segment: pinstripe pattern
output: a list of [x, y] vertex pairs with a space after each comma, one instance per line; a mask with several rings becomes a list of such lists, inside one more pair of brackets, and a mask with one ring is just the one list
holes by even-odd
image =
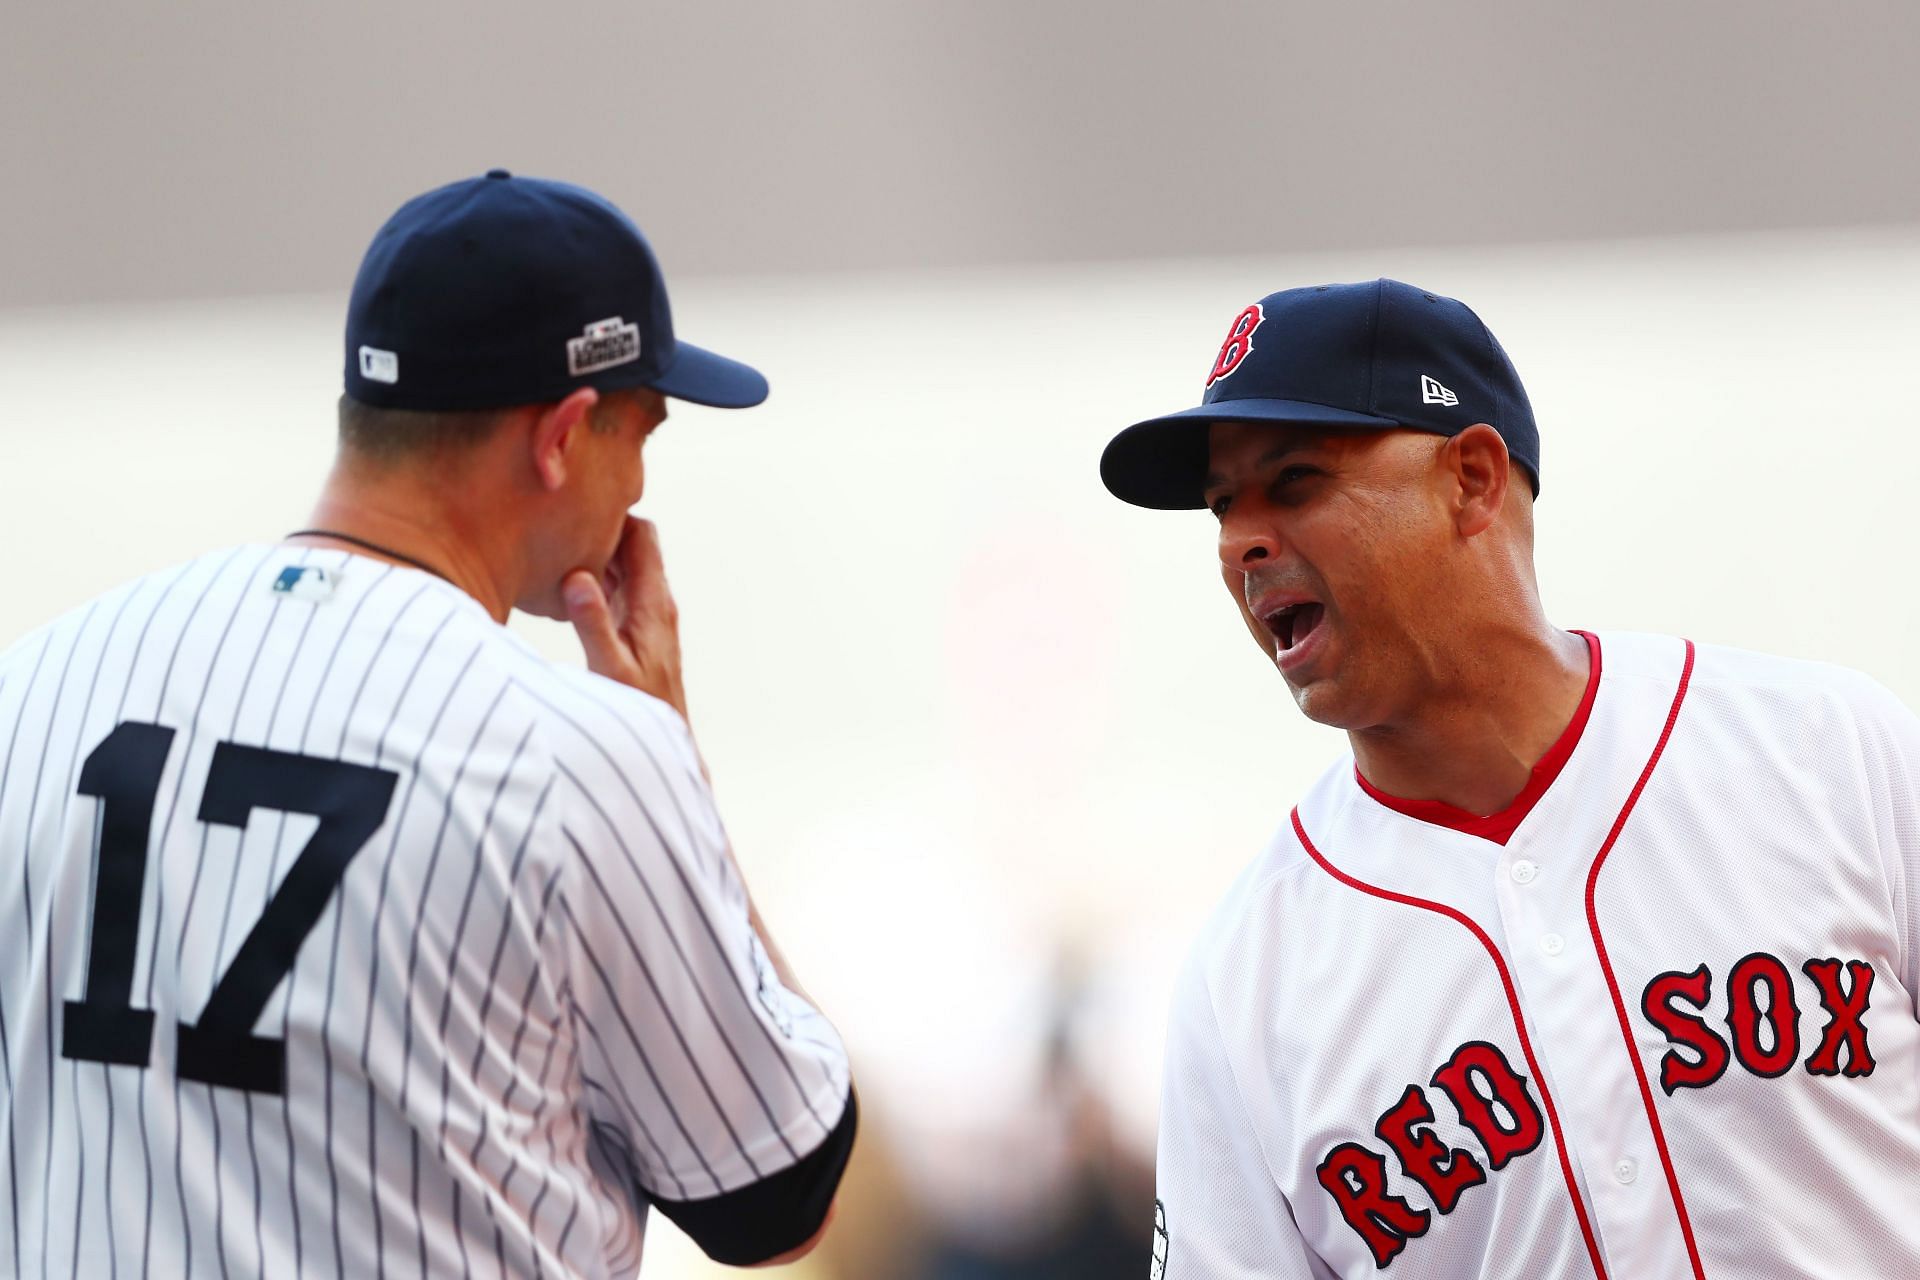
[[[746, 920], [746, 900], [683, 725], [645, 695], [546, 664], [460, 592], [427, 575], [334, 550], [229, 548], [113, 592], [0, 654], [0, 913], [26, 942], [0, 955], [0, 1067], [8, 1147], [4, 1266], [29, 1276], [597, 1276], [637, 1266], [649, 1197], [696, 1198], [733, 1190], [788, 1167], [825, 1140], [845, 1104], [847, 1061], [831, 1026], [774, 982]], [[348, 863], [252, 1030], [286, 1044], [280, 1095], [187, 1078], [177, 1066], [175, 1024], [194, 1024], [320, 826], [318, 818], [256, 806], [241, 828], [199, 819], [212, 754], [222, 742], [391, 771], [396, 783], [380, 825]], [[80, 767], [128, 720], [173, 731], [154, 801], [137, 918], [96, 919], [128, 897], [97, 899], [105, 801], [77, 792]], [[85, 995], [95, 931], [112, 930], [134, 957], [131, 1008], [154, 1011], [146, 1067], [63, 1057], [62, 1008]], [[285, 569], [330, 574], [331, 596], [318, 600], [270, 589]]]
[[[378, 1120], [381, 1116], [379, 1089], [372, 1070], [375, 1015], [379, 1007], [375, 998], [382, 952], [378, 947], [372, 952], [359, 1061], [361, 1077], [367, 1081], [367, 1122], [368, 1184], [381, 1186], [377, 1165], [379, 1144]], [[416, 758], [414, 769], [409, 773], [405, 799], [401, 803], [398, 817], [394, 822], [373, 914], [376, 919], [384, 918], [391, 877], [408, 807], [423, 769], [424, 759]], [[427, 729], [426, 742], [433, 742], [456, 692], [479, 653], [478, 644], [469, 652], [443, 697]], [[384, 1212], [379, 1197], [372, 1204], [376, 1271], [382, 1276], [386, 1275], [387, 1257], [384, 1247]], [[418, 1208], [418, 1183], [410, 1187], [410, 1200], [417, 1215]], [[470, 759], [473, 744], [470, 740], [461, 764]], [[400, 1018], [401, 1023], [410, 1025], [411, 1018]]]
[[[103, 1193], [105, 1220], [114, 1221], [113, 1186], [113, 1160], [116, 1133], [113, 1091], [103, 1063], [101, 1085], [105, 1098], [105, 1154], [101, 1182]], [[68, 763], [68, 778], [77, 776], [82, 744], [87, 738], [94, 698], [98, 690], [103, 662], [95, 660], [86, 697], [74, 726], [74, 741]], [[128, 588], [120, 591], [97, 658], [108, 651], [135, 590]], [[98, 817], [96, 816], [94, 851], [87, 880], [84, 919], [91, 919], [93, 912], [93, 892], [97, 869]], [[81, 1162], [76, 1161], [76, 1205], [84, 1202], [87, 1186], [81, 1175]], [[64, 828], [68, 819], [72, 795], [63, 794], [59, 826]], [[117, 1280], [119, 1259], [117, 1253], [110, 1259], [109, 1280]], [[77, 1247], [73, 1259], [73, 1274], [78, 1275], [79, 1257]], [[89, 605], [86, 619], [91, 620], [95, 609]], [[80, 1229], [76, 1223], [76, 1243], [80, 1236]]]
[[[178, 636], [154, 701], [154, 718], [157, 722], [167, 702], [167, 692], [181, 648], [214, 583], [210, 582], [197, 600]], [[188, 1209], [183, 1159], [184, 1143], [175, 1146], [174, 1182], [180, 1198], [186, 1271], [191, 1272], [193, 1255], [192, 1224]], [[214, 643], [209, 670], [218, 666], [246, 598], [242, 589], [254, 576], [251, 572], [232, 584], [234, 603]], [[182, 946], [192, 927], [193, 909], [205, 860], [210, 828], [199, 824], [199, 847], [180, 932]], [[185, 734], [187, 749], [191, 749], [207, 706], [208, 694], [214, 689], [214, 681], [203, 678]], [[178, 815], [180, 795], [186, 776], [185, 771], [177, 772], [169, 816], [160, 820], [157, 829], [164, 841], [172, 817]], [[149, 959], [147, 989], [150, 1004], [157, 968], [162, 930], [157, 924], [153, 932], [153, 949]], [[173, 1126], [177, 1132], [181, 1123], [180, 1082], [175, 1078], [173, 1094]], [[218, 1116], [213, 1112], [215, 1161], [217, 1165], [219, 1143]], [[157, 897], [156, 922], [165, 920], [165, 897]], [[176, 983], [180, 965], [180, 951], [176, 949], [173, 967]], [[227, 1274], [225, 1251], [218, 1255], [223, 1276]], [[255, 572], [267, 557], [262, 554], [250, 567]], [[221, 1181], [214, 1182], [217, 1197]], [[222, 572], [237, 555], [222, 565]], [[245, 684], [243, 680], [240, 697], [244, 698]]]
[[[725, 852], [725, 837], [715, 820], [704, 841], [695, 831], [658, 757], [640, 738], [631, 719], [611, 716], [616, 728], [634, 741], [682, 819], [688, 847], [706, 846], [704, 873], [709, 882], [717, 878], [730, 905], [743, 909], [747, 898]], [[657, 847], [668, 847], [668, 838], [653, 815], [653, 810], [607, 748], [561, 705], [536, 697], [566, 728], [578, 736], [578, 752], [601, 765], [603, 773], [616, 779], [631, 808], [623, 817], [631, 824], [634, 813], [647, 826]], [[766, 1021], [754, 1016], [746, 1020], [770, 1051], [798, 1097], [818, 1122], [821, 1118], [808, 1100], [822, 1090], [837, 1099], [844, 1096], [847, 1080], [834, 1074], [836, 1054], [813, 1063], [825, 1073], [810, 1086], [802, 1083], [795, 1058], [778, 1051], [775, 1031]], [[579, 802], [604, 824], [602, 848], [609, 840], [624, 856], [636, 882], [665, 927], [666, 918], [645, 874], [609, 811], [563, 762], [560, 767], [579, 794]], [[694, 913], [711, 950], [704, 963], [724, 966], [739, 958], [737, 950], [722, 939], [709, 912], [699, 908]], [[695, 871], [670, 858], [665, 868], [696, 908], [703, 899], [694, 882]], [[673, 946], [681, 969], [694, 975], [704, 971], [701, 962], [691, 959], [669, 927], [661, 935]], [[691, 988], [699, 997], [730, 1055], [741, 1064], [741, 1054], [733, 1048], [697, 979]], [[692, 744], [685, 740], [679, 771], [686, 786], [704, 790], [704, 784], [696, 781], [698, 766], [686, 767]], [[730, 998], [746, 1003], [750, 998], [737, 978], [726, 983]], [[742, 1073], [759, 1094], [752, 1075], [742, 1065]], [[646, 708], [649, 717], [657, 714], [651, 706]]]
[[[52, 699], [46, 719], [48, 731], [42, 742], [28, 791], [26, 825], [31, 828], [40, 799], [46, 761], [54, 749], [54, 737], [61, 720], [60, 712], [85, 622], [84, 617], [72, 632], [59, 673], [52, 681]], [[23, 881], [29, 916], [28, 946], [31, 951], [33, 931], [37, 922], [31, 904], [31, 882], [29, 874]], [[58, 1100], [49, 1097], [46, 1117], [49, 1151], [53, 1150], [54, 1111]], [[52, 1197], [44, 1197], [42, 1204], [42, 1230], [44, 1235], [48, 1228]], [[52, 993], [50, 965], [43, 965], [47, 1003], [51, 1007]], [[75, 1215], [76, 1239], [81, 1223], [84, 1197], [76, 1196]], [[77, 1129], [84, 1124], [76, 1091], [74, 1102], [74, 1122]], [[51, 930], [48, 926], [45, 936], [48, 949], [52, 946]], [[51, 637], [43, 653], [54, 648], [58, 640]], [[52, 1053], [49, 1045], [48, 1074], [52, 1079]], [[84, 1178], [84, 1162], [79, 1165], [79, 1177]]]
[[[140, 1264], [142, 1279], [150, 1274], [150, 1247], [153, 1235], [155, 1177], [153, 1153], [154, 1141], [149, 1127], [148, 1104], [151, 1087], [138, 1090], [138, 1109], [143, 1151], [146, 1156], [147, 1213], [144, 1220]], [[152, 943], [147, 962], [146, 1007], [153, 1008], [153, 982], [158, 963], [159, 947], [165, 913], [166, 878], [157, 879], [152, 924], [148, 927]], [[133, 691], [139, 658], [152, 624], [165, 602], [165, 593], [150, 613], [130, 656], [119, 702], [112, 720], [119, 723], [126, 711], [129, 698]], [[177, 640], [153, 699], [156, 714], [164, 703], [180, 644]], [[155, 828], [164, 842], [168, 830], [171, 812], [176, 811], [185, 774], [183, 770], [178, 773], [166, 817], [161, 818]], [[185, 1217], [186, 1204], [183, 1190], [181, 1196], [182, 1219], [180, 1228], [186, 1253], [182, 1271], [191, 1272], [191, 1242]], [[218, 578], [242, 551], [238, 548], [220, 560], [212, 577]], [[212, 583], [210, 579], [194, 602], [189, 619], [197, 614]], [[195, 565], [169, 583], [167, 593], [199, 567]], [[181, 1167], [177, 1161], [172, 1179], [177, 1188], [182, 1184]], [[116, 1089], [120, 1082], [110, 1075], [106, 1088]], [[27, 837], [30, 844], [37, 839], [37, 833], [29, 831]], [[195, 721], [187, 726], [189, 733], [197, 726], [197, 707]], [[203, 681], [200, 703], [203, 707], [206, 685]], [[184, 625], [178, 640], [185, 641]], [[176, 1106], [175, 1129], [179, 1127]]]
[[[336, 982], [340, 967], [341, 938], [345, 912], [335, 911], [323, 1016], [322, 1052], [326, 1070], [323, 1086], [325, 1123], [324, 1141], [329, 1183], [329, 1219], [332, 1224], [332, 1244], [336, 1270], [345, 1268], [341, 1237], [341, 1203], [334, 1120], [334, 1092], [336, 1073], [333, 1065], [335, 1038], [331, 1031], [332, 1018], [338, 1006], [335, 1000]], [[385, 765], [387, 742], [421, 670], [453, 616], [446, 611], [428, 633], [397, 692], [373, 751], [374, 764]], [[387, 652], [397, 626], [427, 587], [423, 583], [389, 624], [373, 654], [376, 662]], [[351, 724], [374, 668], [370, 662], [343, 723], [336, 756], [344, 751], [347, 724]], [[417, 773], [418, 758], [409, 771], [410, 778]]]
[[[387, 569], [355, 600], [328, 653], [299, 735], [289, 748], [303, 754], [310, 750], [314, 718], [348, 636], [357, 634], [356, 624], [368, 602], [380, 595], [392, 571]], [[295, 1161], [287, 1159], [287, 1184], [296, 1277], [305, 1273], [299, 1195], [294, 1182]], [[267, 881], [269, 886], [279, 882], [279, 868], [288, 851], [285, 838], [287, 818], [283, 813], [278, 819], [274, 844], [274, 862]], [[295, 1141], [291, 1106], [285, 1096], [281, 1099], [283, 1149], [290, 1154]], [[256, 1255], [264, 1268], [264, 1238], [262, 1232], [263, 1199], [257, 1197], [253, 1208]], [[253, 1110], [247, 1112], [249, 1154], [257, 1171], [258, 1158], [252, 1130]], [[290, 995], [280, 1022], [281, 1039], [287, 1036], [292, 1001]], [[277, 710], [269, 716], [268, 740], [272, 744], [272, 726], [277, 718]], [[415, 587], [408, 603], [426, 587]], [[338, 567], [343, 568], [350, 557], [342, 555]], [[337, 759], [340, 754], [337, 743], [333, 754]], [[267, 900], [264, 896], [260, 907], [264, 911]], [[382, 644], [392, 630], [383, 634]]]
[[[49, 634], [33, 647], [35, 655], [31, 671], [22, 679], [8, 682], [18, 684], [21, 691], [8, 739], [5, 763], [0, 765], [0, 816], [5, 814], [6, 786], [13, 776], [13, 763], [21, 726], [25, 719], [27, 702], [53, 640]], [[15, 1273], [21, 1273], [20, 1229], [21, 1225], [17, 1123], [18, 1106], [9, 1105], [7, 1112], [7, 1133], [9, 1152], [9, 1217]], [[22, 910], [26, 925], [30, 955], [33, 924], [31, 859], [21, 858]], [[9, 1100], [17, 1096], [16, 1075], [12, 1068], [13, 1055], [9, 1047], [6, 1077]], [[0, 1006], [11, 1003], [18, 1007], [21, 1002], [13, 993], [11, 984]]]

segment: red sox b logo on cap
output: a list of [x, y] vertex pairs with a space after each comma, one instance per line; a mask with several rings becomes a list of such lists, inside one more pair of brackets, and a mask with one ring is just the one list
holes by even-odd
[[1233, 373], [1252, 349], [1253, 334], [1264, 321], [1264, 313], [1260, 303], [1254, 303], [1242, 310], [1235, 318], [1217, 356], [1205, 385], [1210, 388], [1215, 382]]

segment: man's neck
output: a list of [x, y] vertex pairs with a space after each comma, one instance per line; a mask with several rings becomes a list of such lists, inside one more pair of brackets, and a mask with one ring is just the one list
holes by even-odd
[[1537, 627], [1483, 636], [1456, 651], [1469, 655], [1438, 676], [1436, 692], [1406, 721], [1348, 733], [1361, 775], [1378, 790], [1409, 800], [1435, 800], [1480, 816], [1502, 811], [1524, 791], [1534, 767], [1567, 728], [1583, 699], [1590, 672], [1589, 652], [1581, 636], [1551, 628], [1542, 618]]
[[506, 622], [514, 596], [484, 547], [484, 530], [467, 528], [459, 513], [403, 482], [372, 483], [334, 471], [305, 526], [320, 533], [313, 541], [325, 541], [324, 532], [337, 532], [376, 545], [380, 550], [344, 542], [338, 544], [357, 553], [404, 565], [409, 559], [429, 567], [481, 603], [497, 622]]

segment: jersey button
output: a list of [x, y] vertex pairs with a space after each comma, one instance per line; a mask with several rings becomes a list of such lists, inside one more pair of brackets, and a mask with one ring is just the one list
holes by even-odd
[[1510, 869], [1511, 878], [1516, 884], [1527, 885], [1533, 882], [1537, 877], [1539, 869], [1536, 863], [1529, 860], [1522, 859], [1515, 862]]
[[1544, 954], [1550, 957], [1556, 957], [1562, 954], [1565, 948], [1565, 940], [1561, 934], [1551, 932], [1542, 936], [1539, 941], [1539, 947]]
[[1615, 1180], [1622, 1185], [1631, 1185], [1637, 1178], [1637, 1164], [1632, 1158], [1624, 1158], [1616, 1162], [1612, 1170]]

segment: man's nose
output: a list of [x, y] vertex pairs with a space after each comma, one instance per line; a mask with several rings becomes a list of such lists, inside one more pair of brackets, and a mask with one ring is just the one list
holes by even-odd
[[1280, 542], [1269, 522], [1256, 518], [1252, 514], [1240, 515], [1230, 510], [1221, 525], [1219, 544], [1220, 559], [1227, 568], [1247, 572], [1258, 563], [1276, 558], [1280, 550]]

